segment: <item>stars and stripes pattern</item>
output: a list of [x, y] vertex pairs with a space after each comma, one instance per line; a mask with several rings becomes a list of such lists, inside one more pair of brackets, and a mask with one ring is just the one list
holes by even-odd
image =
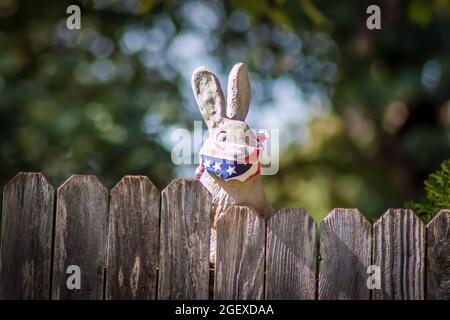
[[253, 176], [260, 174], [261, 169], [261, 165], [259, 161], [259, 157], [262, 147], [260, 143], [268, 136], [264, 133], [259, 133], [255, 135], [257, 145], [254, 147], [246, 145], [241, 145], [225, 142], [220, 142], [209, 139], [204, 143], [200, 151], [200, 163], [196, 171], [196, 178], [200, 179], [201, 175], [206, 171], [216, 175], [224, 180], [229, 180], [234, 179], [244, 181]]
[[228, 160], [216, 158], [208, 156], [200, 155], [200, 166], [201, 170], [205, 170], [216, 175], [225, 180], [236, 179], [242, 181], [244, 181], [250, 177], [259, 173], [260, 167], [260, 162], [248, 163]]

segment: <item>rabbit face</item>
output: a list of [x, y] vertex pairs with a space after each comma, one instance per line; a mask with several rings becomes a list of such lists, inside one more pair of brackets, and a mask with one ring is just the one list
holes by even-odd
[[254, 136], [253, 132], [245, 122], [238, 120], [223, 118], [213, 130], [210, 130], [210, 138], [214, 139], [218, 142], [225, 142], [237, 144], [241, 145], [256, 146], [256, 140]]
[[247, 71], [244, 64], [240, 63], [234, 66], [230, 73], [228, 81], [228, 102], [226, 108], [224, 96], [219, 82], [216, 76], [210, 71], [204, 67], [197, 69], [192, 76], [192, 87], [200, 111], [204, 119], [209, 131], [210, 139], [214, 139], [219, 142], [226, 142], [244, 145], [255, 146], [257, 142], [254, 138], [253, 132], [245, 122], [245, 118], [248, 112], [250, 100], [250, 88]]

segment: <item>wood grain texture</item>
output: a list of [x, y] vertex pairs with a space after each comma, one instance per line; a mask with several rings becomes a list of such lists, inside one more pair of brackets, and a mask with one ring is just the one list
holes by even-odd
[[302, 209], [280, 209], [276, 214], [271, 217], [267, 223], [267, 236], [265, 295], [265, 299], [283, 299], [314, 300], [316, 293], [316, 226], [314, 220]]
[[109, 231], [108, 236], [108, 258], [106, 282], [106, 299], [156, 299], [156, 294], [158, 258], [160, 202], [160, 192], [146, 176], [126, 176], [111, 190], [110, 197]]
[[427, 267], [426, 265], [427, 275], [426, 280], [427, 284], [427, 288], [426, 292], [428, 300], [450, 300], [450, 210], [442, 210], [427, 224]]
[[[103, 299], [103, 289], [105, 262], [105, 254], [108, 207], [108, 191], [98, 180], [95, 176], [74, 175], [58, 188], [57, 194], [54, 259], [52, 299]], [[81, 290], [74, 289], [68, 290], [66, 282], [70, 274], [65, 273], [69, 265], [79, 266], [81, 270]]]
[[51, 263], [51, 255], [54, 209], [54, 190], [41, 173], [19, 173], [11, 180], [6, 185], [3, 192], [2, 230], [0, 266], [0, 299], [49, 299], [50, 295]]
[[403, 209], [389, 209], [374, 225], [374, 255], [373, 264], [381, 267], [381, 290], [373, 290], [373, 299], [380, 300], [419, 300], [424, 299], [425, 241], [425, 227], [418, 217], [417, 218], [411, 210]]
[[208, 299], [209, 274], [209, 247], [211, 223], [210, 219], [211, 205], [211, 197], [209, 193], [200, 182], [189, 179], [175, 179], [162, 192], [160, 239], [160, 257], [158, 293], [158, 299]]
[[265, 221], [252, 209], [248, 207], [238, 206], [233, 206], [228, 208], [218, 221], [217, 225], [215, 281], [214, 296], [215, 299], [263, 299], [264, 283], [265, 230]]
[[320, 258], [318, 298], [321, 300], [348, 299], [353, 300], [366, 300], [370, 299], [370, 293], [367, 284], [367, 276], [366, 271], [371, 259], [371, 225], [361, 214], [357, 209], [333, 209], [321, 223], [320, 232]]

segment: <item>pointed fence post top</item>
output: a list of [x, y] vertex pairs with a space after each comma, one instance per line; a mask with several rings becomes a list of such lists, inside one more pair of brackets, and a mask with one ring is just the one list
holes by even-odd
[[108, 193], [108, 190], [100, 181], [95, 175], [87, 175], [75, 174], [71, 176], [65, 181], [60, 185], [57, 191], [59, 193], [75, 185], [83, 186], [84, 185], [91, 185], [99, 189], [104, 192]]
[[388, 208], [390, 209], [386, 210], [384, 214], [380, 216], [376, 222], [375, 221], [374, 226], [376, 226], [385, 223], [389, 223], [386, 221], [399, 221], [403, 219], [407, 219], [413, 221], [411, 222], [417, 223], [420, 225], [424, 225], [422, 221], [411, 209], [399, 208]]
[[324, 225], [332, 224], [336, 221], [351, 221], [354, 223], [360, 224], [366, 227], [370, 228], [371, 224], [359, 210], [355, 208], [335, 208], [330, 211], [326, 217], [321, 221], [321, 226]]
[[33, 184], [33, 181], [39, 181], [39, 182], [42, 186], [46, 186], [49, 190], [53, 191], [54, 189], [52, 185], [48, 180], [44, 174], [40, 172], [19, 172], [13, 177], [4, 185], [3, 192], [8, 192], [6, 191], [15, 185], [20, 185], [24, 186], [29, 184], [29, 183]]
[[125, 175], [121, 180], [117, 182], [111, 190], [111, 192], [116, 191], [122, 189], [126, 185], [143, 185], [147, 186], [150, 190], [154, 191], [154, 190], [159, 192], [159, 190], [155, 185], [147, 176], [139, 175]]

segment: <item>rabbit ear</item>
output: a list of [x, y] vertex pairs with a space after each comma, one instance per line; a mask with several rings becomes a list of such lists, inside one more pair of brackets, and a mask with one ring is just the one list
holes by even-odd
[[226, 114], [228, 118], [233, 119], [244, 121], [249, 109], [250, 99], [250, 87], [247, 70], [246, 66], [242, 63], [237, 63], [232, 69], [229, 76], [228, 81], [228, 90], [227, 97], [228, 101]]
[[221, 118], [225, 116], [225, 105], [223, 93], [219, 82], [215, 75], [205, 67], [201, 67], [196, 69], [192, 77], [192, 87], [196, 101], [199, 107], [201, 113], [209, 129], [216, 127]]

